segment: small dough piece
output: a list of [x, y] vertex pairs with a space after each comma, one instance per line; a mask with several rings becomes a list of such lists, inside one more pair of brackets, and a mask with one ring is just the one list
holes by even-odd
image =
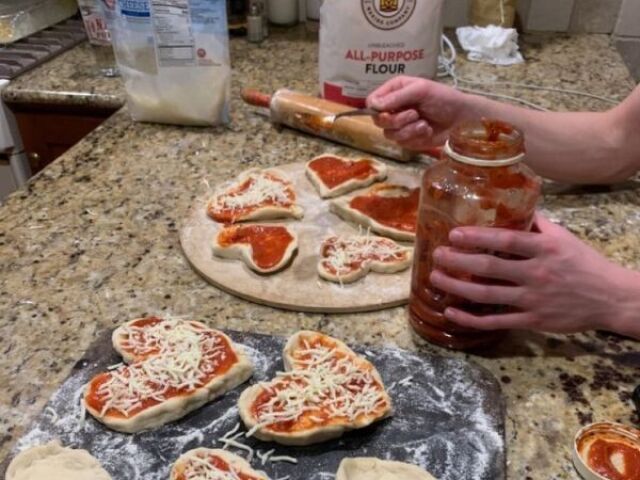
[[406, 269], [411, 265], [413, 252], [412, 248], [403, 247], [391, 239], [366, 235], [339, 236], [327, 237], [321, 244], [318, 271], [319, 275], [326, 280], [338, 283], [352, 283], [366, 276], [370, 271], [389, 274], [399, 272]]
[[284, 348], [283, 357], [285, 372], [278, 374], [273, 380], [252, 385], [242, 392], [238, 402], [240, 416], [250, 435], [264, 441], [272, 441], [285, 445], [304, 446], [322, 442], [340, 437], [347, 431], [366, 427], [391, 415], [392, 403], [381, 378], [374, 365], [354, 352], [343, 342], [318, 332], [310, 331], [300, 331], [291, 337]]
[[98, 461], [86, 450], [68, 448], [61, 446], [59, 442], [53, 441], [46, 444], [33, 447], [19, 453], [9, 465], [6, 474], [6, 480], [112, 480], [111, 476], [103, 468]]
[[387, 167], [382, 163], [370, 158], [351, 159], [335, 155], [325, 154], [316, 157], [306, 163], [305, 171], [308, 177], [322, 198], [330, 198], [340, 196], [355, 190], [366, 187], [378, 181], [384, 180], [387, 176]]
[[99, 421], [114, 430], [127, 433], [133, 433], [158, 427], [182, 417], [247, 381], [253, 373], [253, 365], [243, 349], [222, 332], [195, 321], [165, 320], [155, 317], [148, 317], [128, 322], [117, 329], [113, 335], [114, 347], [131, 363], [97, 375], [90, 381], [85, 390], [83, 401], [87, 411]]
[[416, 466], [411, 464], [393, 461], [386, 461], [375, 458], [347, 458], [342, 460], [337, 473], [336, 480], [437, 480], [424, 470]]
[[287, 266], [298, 247], [298, 236], [293, 230], [285, 225], [269, 224], [237, 224], [226, 226], [219, 231], [214, 238], [212, 245], [214, 255], [225, 258], [243, 260], [250, 269], [262, 274], [267, 274], [276, 272]]
[[409, 188], [404, 186], [384, 183], [375, 185], [363, 192], [359, 192], [347, 197], [334, 200], [330, 202], [330, 210], [345, 220], [358, 224], [378, 234], [395, 240], [411, 242], [415, 241], [420, 190], [419, 188]]
[[207, 204], [207, 213], [215, 222], [228, 224], [251, 220], [270, 220], [288, 218], [301, 219], [305, 211], [296, 203], [297, 196], [292, 183], [284, 173], [276, 169], [251, 169], [240, 174], [236, 180], [221, 187], [213, 196]]
[[270, 480], [265, 475], [254, 470], [248, 462], [242, 458], [225, 450], [219, 449], [198, 448], [189, 451], [180, 456], [173, 466], [170, 475], [170, 480], [181, 480], [200, 479], [205, 480], [210, 478], [214, 480], [238, 480], [239, 478], [243, 480]]

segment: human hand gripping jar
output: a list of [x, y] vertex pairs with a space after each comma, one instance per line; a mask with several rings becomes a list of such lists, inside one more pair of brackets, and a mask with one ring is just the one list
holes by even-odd
[[[530, 230], [541, 189], [541, 180], [522, 162], [525, 153], [523, 133], [509, 124], [495, 120], [484, 120], [462, 124], [454, 128], [444, 149], [443, 158], [424, 172], [421, 193], [409, 308], [410, 323], [418, 334], [433, 343], [453, 349], [472, 349], [487, 345], [500, 338], [500, 332], [475, 330], [457, 325], [447, 320], [442, 313], [451, 306], [479, 316], [510, 311], [510, 307], [475, 303], [444, 292], [432, 286], [429, 279], [434, 266], [433, 253], [437, 247], [449, 245], [449, 231], [460, 226], [477, 226], [505, 228], [524, 231]], [[468, 281], [493, 284], [499, 282], [448, 271], [449, 275]]]

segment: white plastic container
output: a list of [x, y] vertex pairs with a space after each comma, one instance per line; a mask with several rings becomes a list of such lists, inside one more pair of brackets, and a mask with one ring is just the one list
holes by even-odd
[[268, 13], [269, 21], [275, 25], [284, 26], [292, 26], [298, 23], [299, 17], [299, 5], [298, 0], [268, 0]]

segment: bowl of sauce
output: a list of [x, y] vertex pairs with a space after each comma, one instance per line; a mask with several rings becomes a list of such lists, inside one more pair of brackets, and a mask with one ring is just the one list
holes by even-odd
[[640, 480], [640, 430], [617, 423], [607, 422], [601, 422], [589, 425], [579, 430], [574, 440], [573, 457], [574, 465], [582, 477], [587, 480]]

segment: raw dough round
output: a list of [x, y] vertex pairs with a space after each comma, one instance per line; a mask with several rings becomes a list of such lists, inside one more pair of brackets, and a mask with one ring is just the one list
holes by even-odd
[[33, 447], [18, 454], [9, 465], [6, 474], [6, 480], [112, 480], [111, 476], [104, 470], [98, 461], [85, 450], [74, 449], [62, 447], [58, 442], [54, 441], [43, 445]]
[[374, 458], [346, 458], [341, 463], [335, 480], [436, 480], [433, 476], [417, 466], [405, 463], [392, 461], [385, 461]]

